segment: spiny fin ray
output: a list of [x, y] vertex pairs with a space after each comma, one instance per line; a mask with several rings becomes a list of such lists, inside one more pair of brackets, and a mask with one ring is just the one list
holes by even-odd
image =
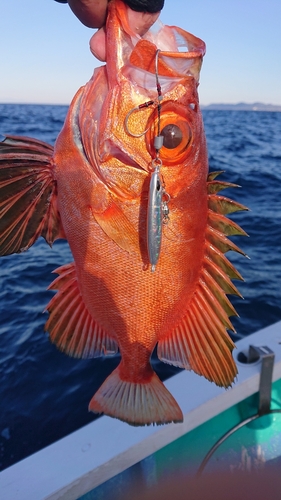
[[209, 210], [208, 217], [208, 224], [215, 229], [216, 229], [221, 232], [227, 236], [237, 235], [244, 236], [248, 236], [247, 234], [238, 224], [222, 215], [211, 211], [212, 210]]
[[221, 288], [226, 294], [233, 294], [238, 296], [241, 298], [243, 297], [227, 275], [225, 273], [217, 264], [207, 257], [205, 257], [204, 264], [204, 268], [203, 275], [206, 270], [210, 276], [211, 275]]
[[225, 197], [214, 194], [212, 194], [208, 196], [208, 205], [211, 210], [220, 214], [225, 215], [236, 212], [237, 211], [242, 211], [247, 210], [249, 209], [245, 206], [235, 201]]
[[237, 316], [237, 313], [233, 305], [232, 305], [225, 292], [220, 286], [217, 279], [214, 278], [207, 270], [208, 269], [204, 269], [204, 279], [206, 283], [206, 284], [212, 291], [212, 292], [220, 304], [222, 306], [228, 317], [231, 316]]
[[210, 182], [217, 178], [217, 177], [223, 173], [225, 172], [222, 170], [218, 171], [209, 172], [207, 178], [207, 182]]
[[243, 277], [241, 275], [233, 265], [226, 257], [222, 252], [213, 245], [209, 244], [206, 248], [206, 255], [221, 268], [226, 274], [228, 276], [232, 279], [237, 279], [243, 281], [244, 281]]
[[220, 181], [211, 181], [207, 183], [207, 192], [210, 194], [215, 194], [220, 191], [229, 188], [235, 188], [240, 187], [239, 185], [231, 183]]
[[227, 238], [220, 232], [216, 230], [209, 226], [206, 231], [206, 237], [209, 243], [213, 244], [215, 247], [223, 253], [225, 253], [231, 250], [241, 254], [246, 257], [246, 255], [240, 248]]
[[228, 317], [237, 314], [226, 294], [232, 294], [241, 295], [230, 279], [243, 279], [240, 274], [224, 255], [227, 251], [232, 250], [245, 255], [227, 236], [237, 235], [246, 235], [239, 225], [224, 216], [238, 210], [248, 210], [245, 206], [222, 196], [215, 194], [226, 187], [238, 187], [229, 183], [213, 181], [222, 172], [211, 172], [207, 178], [208, 204], [208, 221], [206, 230], [205, 251], [202, 268], [194, 294], [187, 303], [181, 319], [172, 333], [159, 341], [157, 349], [158, 357], [163, 361], [181, 368], [190, 369], [221, 386], [227, 387], [231, 385], [237, 373], [237, 369], [232, 354], [234, 344], [228, 334], [227, 329], [236, 332]]

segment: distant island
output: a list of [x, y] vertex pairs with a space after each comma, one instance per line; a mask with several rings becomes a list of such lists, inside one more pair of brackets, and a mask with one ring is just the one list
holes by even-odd
[[228, 110], [241, 111], [264, 111], [277, 112], [281, 112], [281, 106], [278, 105], [266, 104], [258, 102], [251, 104], [249, 104], [241, 102], [242, 103], [232, 104], [223, 104], [221, 103], [205, 105], [201, 105], [201, 109], [204, 110], [225, 110], [230, 111]]

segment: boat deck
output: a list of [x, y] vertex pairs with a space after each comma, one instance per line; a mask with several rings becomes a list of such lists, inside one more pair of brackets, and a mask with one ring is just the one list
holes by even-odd
[[[170, 424], [166, 426], [137, 428], [104, 416], [88, 425], [0, 473], [0, 490], [5, 500], [55, 500], [59, 499], [72, 500], [114, 500], [133, 484], [142, 484], [142, 488], [148, 488], [173, 472], [182, 470], [191, 475], [195, 473], [208, 451], [224, 433], [243, 420], [257, 413], [258, 397], [261, 368], [261, 358], [252, 363], [243, 363], [237, 359], [248, 355], [249, 345], [266, 346], [274, 352], [275, 356], [272, 380], [273, 379], [271, 408], [281, 409], [281, 321], [239, 341], [234, 356], [239, 369], [238, 381], [230, 390], [221, 389], [191, 372], [181, 372], [164, 383], [177, 400], [184, 414], [184, 422], [180, 424]], [[248, 468], [268, 460], [279, 460], [281, 452], [281, 414], [276, 413], [261, 417], [235, 433], [235, 444], [229, 437], [218, 449], [205, 466], [210, 469], [218, 464], [228, 468]]]

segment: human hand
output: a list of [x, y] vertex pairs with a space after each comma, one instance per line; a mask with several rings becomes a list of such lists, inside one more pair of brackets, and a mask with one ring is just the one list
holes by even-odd
[[105, 23], [107, 11], [108, 0], [68, 0], [68, 3], [71, 9], [78, 19], [86, 26], [92, 28], [98, 28], [102, 27]]
[[[129, 23], [133, 31], [142, 36], [146, 33], [159, 16], [164, 4], [164, 0], [123, 0], [125, 4], [127, 4], [129, 8]], [[88, 27], [93, 28], [101, 28], [105, 23], [107, 11], [108, 0], [68, 0], [68, 3], [72, 11], [81, 22]], [[57, 1], [61, 1], [65, 2], [65, 0], [55, 0]]]
[[[106, 20], [108, 0], [68, 0], [69, 6], [78, 19], [86, 26], [92, 28], [99, 28], [98, 32], [93, 35], [90, 42], [90, 48], [94, 56], [101, 61], [106, 61], [105, 32], [103, 27]], [[139, 36], [143, 36], [155, 22], [159, 16], [164, 4], [164, 0], [123, 0], [128, 7], [128, 21], [131, 28], [134, 33]], [[66, 0], [55, 0], [59, 2], [66, 3]]]
[[[155, 13], [143, 12], [137, 12], [128, 7], [127, 9], [128, 23], [133, 33], [141, 37], [147, 32], [157, 19], [160, 15], [160, 11]], [[102, 26], [92, 37], [90, 41], [90, 49], [93, 55], [100, 61], [105, 62], [106, 60], [106, 39], [105, 30]]]

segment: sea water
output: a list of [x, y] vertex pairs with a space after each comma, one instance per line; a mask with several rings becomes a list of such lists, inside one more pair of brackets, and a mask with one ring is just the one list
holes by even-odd
[[[5, 468], [86, 424], [97, 417], [88, 411], [88, 404], [93, 394], [119, 362], [119, 356], [107, 359], [82, 360], [70, 358], [57, 350], [49, 341], [43, 327], [48, 315], [42, 313], [53, 294], [45, 290], [55, 276], [50, 273], [59, 266], [73, 261], [66, 241], [57, 241], [51, 250], [43, 239], [39, 238], [35, 245], [23, 254], [4, 257], [0, 260], [0, 470]], [[249, 207], [250, 211], [237, 213], [231, 217], [246, 230], [250, 237], [233, 237], [234, 242], [249, 256], [250, 260], [231, 251], [228, 255], [246, 281], [236, 283], [245, 300], [235, 297], [231, 299], [241, 317], [232, 319], [239, 337], [250, 334], [281, 319], [280, 281], [281, 275], [281, 198], [280, 194], [281, 168], [281, 113], [268, 112], [216, 111], [203, 112], [209, 152], [210, 170], [224, 170], [219, 179], [241, 185], [240, 189], [229, 189], [223, 193]], [[62, 126], [67, 110], [66, 106], [0, 104], [0, 133], [31, 136], [53, 144]], [[153, 362], [154, 368], [162, 379], [176, 372], [174, 368], [159, 362], [154, 355]]]

